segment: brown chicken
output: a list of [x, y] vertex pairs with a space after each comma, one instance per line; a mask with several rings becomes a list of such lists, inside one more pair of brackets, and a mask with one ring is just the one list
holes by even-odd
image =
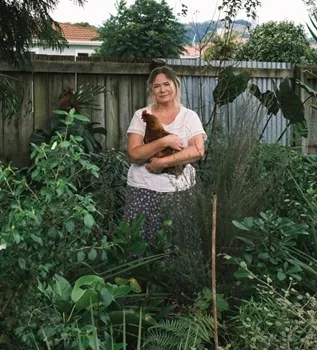
[[75, 105], [74, 102], [74, 95], [75, 97], [73, 90], [69, 89], [67, 89], [60, 94], [58, 102], [58, 108], [59, 110], [63, 110], [68, 112], [73, 108], [75, 108], [77, 114], [81, 113], [80, 112], [80, 107]]
[[[145, 145], [146, 144], [170, 134], [172, 134], [165, 130], [162, 124], [159, 119], [155, 116], [149, 113], [144, 109], [142, 113], [142, 118], [146, 125], [144, 140]], [[175, 165], [175, 166], [164, 168], [162, 172], [172, 174], [178, 176], [182, 174], [184, 167], [183, 165]], [[168, 147], [157, 153], [156, 153], [154, 157], [162, 158], [173, 154], [179, 152], [169, 147]]]

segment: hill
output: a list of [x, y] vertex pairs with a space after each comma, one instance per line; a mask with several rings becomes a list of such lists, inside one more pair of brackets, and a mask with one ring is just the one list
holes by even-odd
[[[216, 32], [216, 31], [221, 29], [224, 25], [222, 21], [207, 21], [203, 22], [196, 23], [192, 22], [186, 24], [187, 33], [187, 37], [186, 44], [199, 43], [197, 42], [203, 41], [204, 36], [209, 32], [210, 33]], [[238, 35], [242, 35], [244, 37], [248, 37], [248, 29], [246, 29], [251, 27], [251, 22], [241, 19], [234, 22], [234, 31], [236, 31]]]

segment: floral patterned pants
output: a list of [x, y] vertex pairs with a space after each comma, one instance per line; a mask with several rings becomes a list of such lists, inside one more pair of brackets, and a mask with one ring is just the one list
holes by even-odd
[[182, 200], [191, 190], [170, 193], [168, 192], [158, 192], [151, 190], [127, 186], [127, 191], [124, 214], [124, 220], [129, 221], [139, 214], [145, 215], [146, 219], [144, 227], [143, 237], [147, 240], [148, 243], [153, 244], [157, 233], [160, 229], [164, 218], [162, 214], [162, 205], [166, 200], [173, 199], [173, 209], [180, 210]]

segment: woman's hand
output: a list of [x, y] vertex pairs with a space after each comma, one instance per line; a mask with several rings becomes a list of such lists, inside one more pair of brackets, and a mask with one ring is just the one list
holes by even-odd
[[170, 134], [164, 137], [166, 142], [168, 146], [169, 147], [175, 150], [179, 151], [183, 149], [184, 147], [183, 143], [179, 137], [179, 136], [172, 134]]
[[151, 173], [161, 173], [164, 168], [163, 162], [162, 159], [164, 158], [153, 157], [145, 166], [147, 170]]

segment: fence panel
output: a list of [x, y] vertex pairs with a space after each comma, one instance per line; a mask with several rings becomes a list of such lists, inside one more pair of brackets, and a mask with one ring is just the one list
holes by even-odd
[[116, 76], [110, 74], [106, 79], [105, 85], [107, 89], [105, 96], [105, 125], [107, 132], [106, 141], [106, 145], [108, 149], [113, 148], [118, 149], [120, 145], [120, 136], [119, 138], [120, 133], [119, 108], [119, 82]]
[[[53, 112], [57, 107], [58, 98], [62, 91], [68, 88], [76, 89], [80, 84], [88, 83], [92, 85], [104, 85], [108, 91], [96, 97], [94, 102], [99, 106], [99, 110], [88, 109], [81, 111], [90, 117], [93, 122], [98, 122], [107, 129], [107, 138], [99, 137], [104, 148], [126, 149], [126, 131], [135, 110], [146, 105], [146, 80], [151, 68], [150, 62], [102, 62], [99, 57], [95, 62], [91, 57], [88, 62], [81, 60], [77, 62], [59, 60], [55, 56], [53, 61], [41, 56], [38, 60], [34, 59], [34, 71], [26, 72], [23, 78], [29, 87], [23, 103], [23, 111], [15, 118], [15, 122], [4, 124], [0, 117], [0, 132], [2, 136], [0, 142], [0, 157], [9, 160], [24, 157], [27, 143], [32, 131], [36, 129], [42, 129], [48, 133]], [[173, 68], [180, 77], [182, 84], [182, 103], [187, 107], [196, 111], [204, 123], [209, 122], [214, 108], [213, 91], [217, 83], [220, 62], [213, 60], [209, 66], [205, 61], [200, 64], [198, 60], [167, 60], [168, 64]], [[228, 62], [224, 65], [234, 65], [238, 73], [244, 71], [249, 71], [252, 77], [251, 82], [257, 84], [262, 92], [273, 89], [273, 81], [278, 84], [285, 76], [294, 77], [294, 70], [292, 65], [286, 63], [250, 62]], [[247, 104], [252, 113], [259, 113], [259, 102], [246, 92], [232, 103], [220, 109], [218, 115], [226, 131], [230, 130], [242, 109], [240, 105]], [[275, 142], [286, 126], [286, 120], [279, 114], [268, 122], [264, 137], [267, 142]], [[0, 62], [0, 72], [11, 74], [22, 77], [22, 72], [17, 72], [6, 64]], [[287, 131], [282, 140], [283, 145], [289, 144], [291, 137], [291, 131]], [[263, 110], [259, 133], [268, 120], [265, 110]]]
[[18, 132], [18, 139], [15, 140], [15, 143], [18, 143], [18, 156], [15, 161], [16, 166], [23, 166], [28, 158], [29, 154], [29, 137], [32, 133], [34, 129], [33, 101], [33, 73], [22, 73], [16, 77], [21, 81], [23, 81], [25, 86], [22, 103], [17, 116]]

